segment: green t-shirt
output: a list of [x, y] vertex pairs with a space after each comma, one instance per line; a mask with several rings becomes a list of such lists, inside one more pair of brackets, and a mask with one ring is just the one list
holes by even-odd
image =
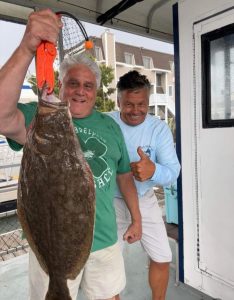
[[[119, 127], [112, 118], [107, 115], [94, 110], [93, 110], [92, 114], [85, 118], [79, 119], [73, 118], [74, 127], [78, 137], [85, 157], [91, 168], [94, 177], [96, 192], [96, 213], [94, 237], [92, 248], [92, 251], [94, 251], [102, 249], [112, 245], [117, 242], [117, 230], [115, 212], [113, 205], [113, 200], [116, 183], [116, 174], [126, 173], [130, 171], [130, 165], [129, 158], [122, 133]], [[22, 111], [25, 117], [26, 128], [29, 126], [35, 114], [37, 105], [36, 101], [28, 104], [18, 104], [18, 108]], [[23, 147], [14, 141], [8, 140], [10, 147], [14, 150], [19, 150]]]

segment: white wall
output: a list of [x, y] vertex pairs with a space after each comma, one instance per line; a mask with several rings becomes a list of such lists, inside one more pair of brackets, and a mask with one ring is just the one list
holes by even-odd
[[[234, 194], [233, 187], [234, 169], [231, 161], [234, 161], [234, 128], [226, 128], [226, 130], [214, 129], [203, 130], [201, 114], [201, 61], [198, 32], [194, 35], [194, 30], [200, 25], [194, 26], [194, 23], [213, 15], [234, 5], [234, 1], [220, 0], [186, 0], [179, 2], [180, 65], [181, 122], [182, 156], [182, 170], [184, 237], [184, 271], [186, 283], [214, 297], [224, 300], [234, 300], [234, 269], [230, 268], [233, 264], [230, 259], [234, 252], [234, 243], [231, 230], [234, 226], [233, 216], [234, 206]], [[220, 15], [201, 23], [212, 31], [215, 26], [221, 26], [220, 20], [224, 17]], [[234, 10], [226, 12], [224, 19], [229, 18], [229, 24], [234, 22]], [[221, 188], [224, 193], [219, 193]], [[225, 175], [225, 179], [220, 178]]]

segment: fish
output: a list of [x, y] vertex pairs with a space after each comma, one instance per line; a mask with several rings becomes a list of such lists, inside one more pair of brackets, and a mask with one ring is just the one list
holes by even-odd
[[25, 236], [41, 267], [49, 275], [49, 285], [45, 300], [72, 300], [67, 284], [67, 279], [75, 279], [83, 268], [89, 256], [92, 244], [95, 218], [95, 187], [92, 172], [84, 157], [81, 147], [73, 126], [68, 104], [59, 100], [54, 96], [52, 100], [43, 93], [39, 100], [36, 114], [27, 133], [26, 142], [24, 146], [19, 178], [17, 204], [18, 216]]

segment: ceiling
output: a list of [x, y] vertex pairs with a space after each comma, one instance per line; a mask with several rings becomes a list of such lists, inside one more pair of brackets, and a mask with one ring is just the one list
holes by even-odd
[[[112, 18], [104, 23], [104, 26], [144, 36], [167, 42], [173, 42], [172, 7], [178, 0], [114, 0], [110, 1], [110, 0], [58, 0], [9, 0], [7, 1], [0, 1], [0, 19], [7, 19], [18, 22], [26, 22], [28, 14], [30, 13], [31, 9], [48, 7], [55, 11], [66, 11], [73, 14], [82, 21], [100, 25], [97, 21], [97, 18], [113, 7], [119, 4], [129, 4], [130, 7], [115, 16], [112, 15]], [[114, 7], [114, 15], [118, 10]]]

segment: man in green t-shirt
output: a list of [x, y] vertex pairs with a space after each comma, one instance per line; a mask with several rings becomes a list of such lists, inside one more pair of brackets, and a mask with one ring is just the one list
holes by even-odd
[[[80, 284], [89, 299], [96, 299], [115, 300], [119, 299], [118, 295], [125, 286], [125, 275], [122, 255], [117, 242], [117, 231], [113, 201], [115, 186], [117, 181], [132, 216], [132, 222], [123, 238], [131, 243], [141, 239], [141, 218], [138, 205], [136, 188], [130, 171], [129, 158], [121, 131], [119, 127], [112, 118], [94, 110], [97, 89], [100, 83], [100, 70], [94, 61], [84, 54], [80, 54], [66, 59], [60, 66], [60, 99], [69, 103], [75, 130], [79, 138], [84, 155], [92, 170], [94, 178], [96, 191], [96, 214], [95, 227], [92, 251], [84, 269], [74, 281], [67, 280], [72, 299], [76, 299]], [[30, 15], [24, 36], [19, 46], [9, 60], [0, 71], [0, 133], [7, 137], [10, 145], [15, 151], [21, 149], [26, 139], [26, 131], [34, 117], [37, 105], [36, 103], [24, 104], [17, 104], [20, 96], [21, 87], [29, 65], [34, 57], [38, 45], [45, 39], [55, 44], [61, 27], [61, 22], [56, 15], [49, 10], [41, 10]], [[48, 287], [49, 278], [40, 267], [34, 254], [30, 251], [29, 260], [30, 300], [44, 300]]]

